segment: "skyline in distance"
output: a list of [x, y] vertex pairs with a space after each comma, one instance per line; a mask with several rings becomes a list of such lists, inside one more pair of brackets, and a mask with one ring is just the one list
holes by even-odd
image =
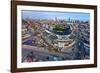
[[89, 13], [85, 13], [71, 12], [62, 12], [48, 11], [42, 11], [28, 10], [22, 10], [22, 19], [30, 18], [31, 19], [55, 19], [56, 16], [58, 19], [62, 19], [67, 20], [70, 18], [72, 20], [76, 20], [85, 21], [89, 21], [90, 19], [90, 14]]

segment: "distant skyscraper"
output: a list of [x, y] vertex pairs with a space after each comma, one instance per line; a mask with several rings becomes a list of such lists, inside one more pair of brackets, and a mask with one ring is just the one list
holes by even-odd
[[70, 23], [70, 16], [68, 20]]
[[55, 21], [57, 21], [57, 17], [55, 17]]

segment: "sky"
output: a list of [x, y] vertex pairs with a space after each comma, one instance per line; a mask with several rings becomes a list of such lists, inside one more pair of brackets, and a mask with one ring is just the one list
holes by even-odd
[[70, 12], [55, 12], [51, 11], [53, 12], [47, 11], [38, 11], [30, 10], [32, 11], [28, 10], [22, 10], [22, 18], [24, 19], [28, 18], [35, 19], [55, 19], [56, 16], [58, 19], [63, 19], [68, 20], [69, 18], [73, 20], [76, 19], [74, 20], [78, 20], [85, 21], [90, 20], [90, 14], [88, 13], [84, 13]]

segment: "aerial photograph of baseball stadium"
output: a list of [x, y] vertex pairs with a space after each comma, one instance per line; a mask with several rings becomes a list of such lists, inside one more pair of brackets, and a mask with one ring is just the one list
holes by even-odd
[[38, 62], [55, 61], [80, 60], [89, 60], [90, 58], [90, 15], [89, 13], [75, 12], [66, 12], [52, 11], [48, 11], [30, 10], [22, 10], [21, 13], [22, 18], [21, 21], [22, 25], [21, 23], [22, 29], [21, 28], [22, 36], [22, 62]]

